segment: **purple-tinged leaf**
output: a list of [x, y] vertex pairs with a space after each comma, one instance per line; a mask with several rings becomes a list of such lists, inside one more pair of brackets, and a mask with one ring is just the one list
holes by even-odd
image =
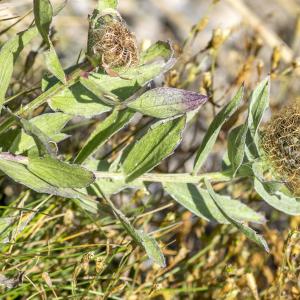
[[186, 113], [196, 109], [207, 101], [208, 97], [204, 95], [199, 94], [195, 92], [180, 89], [165, 87], [161, 87], [150, 90], [146, 92], [135, 100], [127, 104], [128, 107], [144, 114], [150, 116], [163, 119], [185, 114]]

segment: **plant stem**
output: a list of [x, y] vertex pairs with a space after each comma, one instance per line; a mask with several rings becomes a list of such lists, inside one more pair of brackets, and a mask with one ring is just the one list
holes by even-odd
[[[200, 175], [193, 175], [186, 173], [175, 173], [171, 174], [157, 173], [146, 173], [140, 176], [138, 180], [144, 181], [155, 182], [160, 182], [189, 183], [198, 183], [205, 178], [211, 181], [227, 181], [231, 180], [231, 171], [225, 171], [221, 172], [216, 172], [204, 173]], [[125, 180], [126, 176], [122, 173], [106, 172], [102, 172], [98, 171], [94, 173], [97, 179], [108, 179], [121, 180]]]

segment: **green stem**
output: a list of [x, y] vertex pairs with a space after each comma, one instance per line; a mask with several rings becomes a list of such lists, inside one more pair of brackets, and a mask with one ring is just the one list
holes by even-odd
[[[157, 173], [147, 173], [142, 175], [137, 179], [139, 180], [153, 182], [160, 182], [189, 183], [199, 183], [205, 178], [211, 181], [228, 181], [232, 179], [231, 175], [231, 171], [224, 171], [222, 172], [214, 172], [206, 173], [199, 175], [193, 175], [186, 173], [175, 173], [171, 174]], [[126, 176], [122, 173], [106, 172], [102, 172], [96, 171], [98, 172], [94, 172], [96, 178], [101, 179], [125, 180]]]
[[[171, 174], [163, 173], [146, 173], [140, 176], [137, 180], [145, 181], [154, 182], [158, 182], [165, 183], [163, 182], [184, 183], [200, 183], [204, 178], [212, 182], [225, 181], [230, 181], [232, 178], [232, 171], [230, 170], [220, 172], [213, 172], [205, 173], [198, 175], [192, 175], [188, 173], [169, 173]], [[102, 179], [125, 180], [126, 176], [122, 173], [99, 171], [93, 172], [97, 179]], [[6, 152], [2, 152], [0, 155], [0, 159], [8, 160], [16, 162], [27, 165], [28, 163], [28, 158], [24, 156], [18, 155], [14, 155], [10, 153]]]

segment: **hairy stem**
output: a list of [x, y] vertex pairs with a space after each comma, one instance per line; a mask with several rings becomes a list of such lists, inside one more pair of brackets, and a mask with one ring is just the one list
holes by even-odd
[[[231, 171], [225, 171], [221, 172], [216, 172], [204, 173], [200, 175], [193, 175], [186, 173], [175, 173], [171, 174], [159, 173], [148, 173], [141, 175], [138, 179], [143, 181], [156, 182], [164, 182], [187, 183], [198, 183], [205, 178], [211, 181], [227, 181], [231, 180]], [[120, 173], [108, 172], [98, 172], [94, 172], [97, 179], [110, 179], [121, 180], [126, 178], [124, 174]]]

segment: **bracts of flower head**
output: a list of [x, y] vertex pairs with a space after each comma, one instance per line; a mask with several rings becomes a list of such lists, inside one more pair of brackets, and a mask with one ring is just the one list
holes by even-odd
[[300, 196], [300, 102], [299, 100], [288, 105], [282, 109], [275, 115], [272, 118], [264, 127], [261, 133], [261, 145], [266, 155], [266, 159], [271, 163], [278, 177], [286, 183], [288, 187], [295, 195]]
[[98, 66], [102, 66], [106, 69], [117, 67], [128, 67], [136, 65], [139, 60], [139, 54], [135, 35], [128, 29], [127, 25], [118, 12], [114, 10], [107, 10], [101, 13], [96, 9], [89, 18], [88, 50], [87, 55], [94, 60], [97, 60]]

